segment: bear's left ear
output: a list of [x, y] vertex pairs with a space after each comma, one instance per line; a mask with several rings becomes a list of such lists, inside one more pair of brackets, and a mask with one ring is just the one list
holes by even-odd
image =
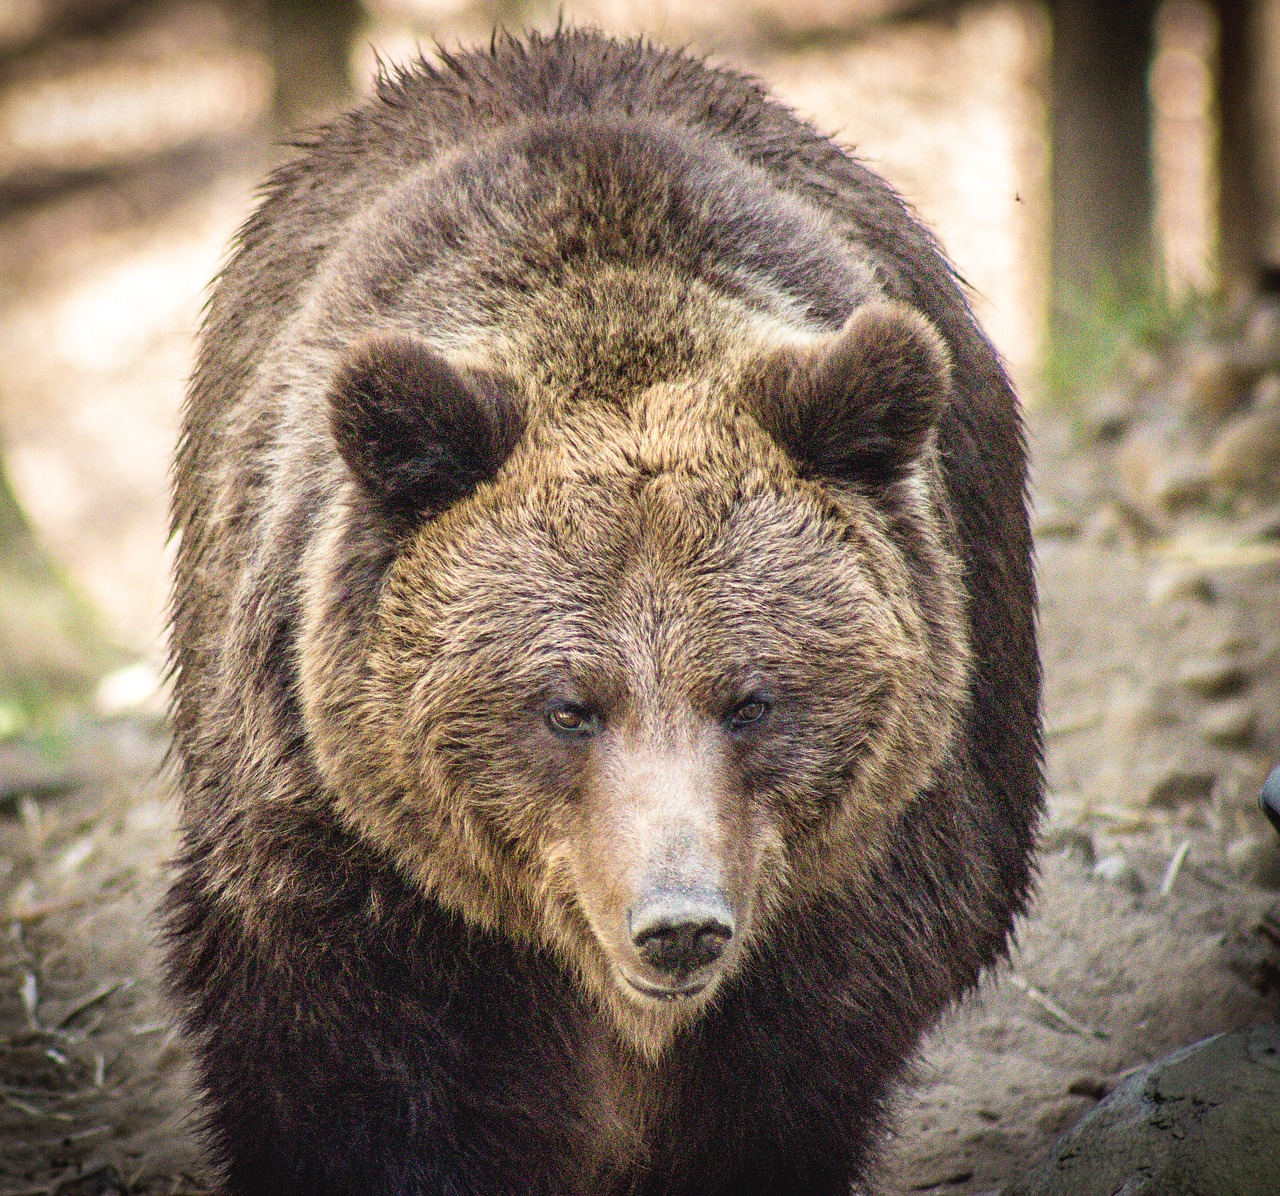
[[491, 373], [459, 370], [420, 341], [400, 334], [377, 334], [358, 344], [342, 362], [329, 391], [330, 428], [337, 448], [361, 488], [396, 522], [411, 521], [424, 514], [439, 512], [493, 477], [513, 450], [522, 432], [522, 421], [509, 384]]
[[752, 414], [804, 467], [820, 475], [869, 482], [889, 481], [901, 475], [923, 451], [930, 432], [945, 409], [950, 389], [951, 359], [945, 342], [930, 320], [912, 308], [897, 302], [876, 302], [857, 309], [839, 332], [827, 340], [803, 349], [787, 348], [772, 355], [748, 384], [745, 397]]

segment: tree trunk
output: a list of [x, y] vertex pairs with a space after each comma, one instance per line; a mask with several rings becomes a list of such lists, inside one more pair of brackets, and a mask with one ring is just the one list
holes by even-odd
[[1221, 145], [1220, 236], [1224, 288], [1230, 297], [1251, 293], [1259, 287], [1280, 290], [1280, 144], [1280, 102], [1276, 95], [1280, 65], [1280, 4], [1275, 0], [1215, 0], [1220, 29], [1219, 98], [1221, 117]]
[[1098, 291], [1143, 281], [1154, 273], [1153, 220], [1147, 75], [1151, 49], [1155, 0], [1056, 0], [1051, 6], [1053, 21], [1052, 101], [1053, 153], [1052, 157], [1054, 309], [1055, 326], [1069, 321], [1072, 308]]

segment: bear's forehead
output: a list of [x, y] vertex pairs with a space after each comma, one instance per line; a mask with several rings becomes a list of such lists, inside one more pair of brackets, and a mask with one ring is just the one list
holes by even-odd
[[761, 666], [783, 681], [819, 661], [839, 673], [883, 601], [856, 550], [789, 497], [763, 493], [741, 500], [724, 519], [706, 516], [680, 492], [685, 479], [669, 473], [645, 482], [632, 500], [621, 501], [604, 486], [574, 486], [574, 496], [549, 518], [540, 495], [529, 496], [526, 519], [496, 523], [477, 510], [471, 520], [471, 536], [447, 539], [447, 572], [434, 553], [424, 553], [395, 584], [393, 626], [431, 676], [470, 676], [483, 692], [524, 694], [562, 683], [590, 695], [717, 703], [729, 692], [750, 689]]
[[600, 609], [607, 607], [749, 605], [750, 596], [781, 586], [801, 590], [808, 575], [828, 586], [844, 558], [857, 565], [848, 529], [861, 518], [856, 506], [836, 503], [818, 487], [793, 475], [783, 478], [764, 468], [719, 460], [701, 470], [693, 465], [651, 470], [634, 461], [597, 466], [596, 471], [517, 473], [437, 528], [429, 529], [415, 553], [434, 587], [444, 582], [462, 607], [473, 601], [476, 587], [485, 590], [486, 601], [541, 607], [548, 603]]

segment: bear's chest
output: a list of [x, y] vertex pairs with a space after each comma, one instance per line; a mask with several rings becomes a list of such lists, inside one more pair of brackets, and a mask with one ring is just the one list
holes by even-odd
[[657, 1141], [662, 1137], [672, 1112], [670, 1089], [661, 1067], [647, 1065], [619, 1046], [607, 1028], [593, 1019], [584, 1019], [575, 1036], [574, 1083], [574, 1169], [580, 1172], [583, 1193], [620, 1195], [633, 1191], [653, 1158]]

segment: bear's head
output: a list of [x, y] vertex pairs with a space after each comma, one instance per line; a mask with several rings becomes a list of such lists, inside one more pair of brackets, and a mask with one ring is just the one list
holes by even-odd
[[859, 307], [840, 332], [741, 345], [717, 368], [644, 381], [619, 398], [563, 391], [550, 399], [511, 362], [448, 360], [411, 336], [375, 336], [350, 350], [330, 388], [331, 432], [347, 476], [345, 500], [318, 546], [306, 600], [302, 685], [312, 744], [339, 815], [426, 893], [472, 922], [552, 952], [634, 1047], [652, 1058], [752, 961], [752, 946], [804, 902], [861, 884], [893, 821], [924, 790], [948, 751], [967, 681], [966, 613], [931, 433], [950, 392], [948, 352], [935, 329], [913, 309], [888, 302]]

